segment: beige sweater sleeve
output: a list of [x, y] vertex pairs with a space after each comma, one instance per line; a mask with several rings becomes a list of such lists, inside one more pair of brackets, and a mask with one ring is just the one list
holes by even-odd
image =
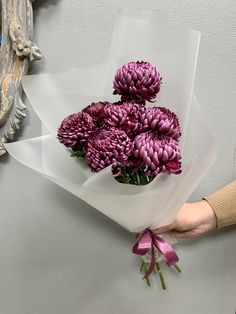
[[204, 199], [208, 202], [214, 211], [216, 215], [217, 221], [217, 227], [220, 228], [224, 227], [229, 225], [236, 224], [236, 180], [225, 186], [219, 190], [203, 198]]

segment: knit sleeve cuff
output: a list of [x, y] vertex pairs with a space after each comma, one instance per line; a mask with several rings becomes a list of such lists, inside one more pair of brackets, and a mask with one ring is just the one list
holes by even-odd
[[207, 201], [214, 211], [217, 219], [217, 228], [221, 228], [229, 225], [236, 224], [236, 180], [235, 180], [221, 189], [203, 198], [203, 199]]

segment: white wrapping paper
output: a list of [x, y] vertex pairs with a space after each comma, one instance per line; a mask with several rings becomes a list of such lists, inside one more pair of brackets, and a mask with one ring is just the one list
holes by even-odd
[[[156, 12], [128, 10], [120, 12], [116, 22], [111, 48], [110, 57], [107, 63], [81, 68], [76, 68], [60, 73], [36, 75], [25, 77], [23, 81], [23, 87], [28, 98], [39, 117], [51, 134], [15, 143], [7, 144], [6, 148], [11, 155], [20, 162], [33, 169], [83, 200], [131, 232], [139, 232], [147, 228], [151, 229], [171, 223], [180, 207], [188, 198], [211, 166], [216, 156], [216, 152], [214, 142], [197, 102], [196, 98], [193, 94], [193, 88], [200, 34], [187, 28], [179, 30], [169, 26], [166, 12]], [[178, 114], [182, 131], [181, 144], [182, 154], [182, 173], [178, 175], [160, 174], [147, 186], [135, 186], [118, 183], [112, 176], [110, 166], [96, 174], [92, 173], [82, 160], [71, 158], [68, 151], [56, 138], [57, 128], [66, 115], [79, 111], [92, 102], [104, 100], [113, 101], [119, 99], [112, 95], [112, 82], [116, 69], [124, 62], [144, 60], [155, 64], [162, 74], [163, 80], [161, 91], [153, 105], [166, 106]]]

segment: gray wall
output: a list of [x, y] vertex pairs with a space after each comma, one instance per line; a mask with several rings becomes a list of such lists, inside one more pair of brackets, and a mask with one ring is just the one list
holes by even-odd
[[[68, 193], [16, 162], [6, 155], [0, 161], [1, 194], [0, 199], [0, 314], [118, 314], [125, 313], [148, 314], [156, 313], [177, 314], [226, 314], [234, 313], [236, 306], [234, 293], [236, 286], [236, 255], [235, 250], [236, 232], [234, 227], [205, 236], [199, 239], [181, 241], [178, 246], [183, 273], [179, 276], [163, 265], [168, 287], [166, 292], [161, 291], [158, 280], [153, 280], [153, 288], [147, 289], [138, 272], [138, 258], [132, 255], [130, 249], [133, 243], [133, 236]], [[213, 167], [192, 196], [190, 200], [195, 200], [219, 188], [236, 177], [236, 58], [236, 47], [235, 26], [236, 0], [215, 1], [197, 0], [190, 1], [184, 0], [95, 0], [37, 0], [35, 4], [35, 40], [42, 49], [44, 56], [43, 60], [31, 69], [32, 74], [47, 70], [55, 70], [59, 64], [62, 69], [74, 64], [81, 65], [103, 60], [107, 58], [116, 9], [123, 6], [154, 8], [169, 8], [172, 23], [183, 24], [200, 31], [202, 35], [195, 88], [199, 100], [216, 140], [218, 151], [218, 157]], [[24, 128], [18, 135], [19, 139], [40, 135], [40, 123], [28, 104], [28, 117], [23, 124]]]

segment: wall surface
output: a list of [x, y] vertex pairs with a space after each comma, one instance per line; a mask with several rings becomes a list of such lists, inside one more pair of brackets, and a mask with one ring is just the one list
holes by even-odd
[[[178, 253], [181, 257], [181, 267], [183, 271], [180, 276], [163, 266], [169, 290], [161, 291], [158, 280], [153, 281], [153, 288], [147, 288], [138, 273], [139, 260], [130, 252], [133, 242], [133, 236], [70, 194], [18, 163], [6, 155], [0, 161], [0, 314], [119, 314], [123, 313], [150, 314], [156, 313], [177, 314], [228, 314], [235, 313], [236, 307], [235, 297], [236, 283], [236, 231], [234, 227], [210, 234], [198, 239], [181, 241], [178, 245]], [[200, 103], [217, 143], [218, 155], [216, 162], [190, 199], [195, 200], [212, 192], [236, 177], [236, 34], [235, 30], [236, 0], [191, 0], [109, 0], [37, 0], [35, 4], [35, 41], [43, 51], [44, 59], [33, 67], [30, 72], [34, 73], [68, 67], [72, 65], [82, 65], [107, 59], [116, 9], [125, 6], [160, 9], [165, 8], [170, 9], [171, 23], [176, 24], [183, 24], [200, 31], [202, 34], [195, 88]], [[28, 115], [18, 139], [36, 136], [40, 134], [40, 123], [28, 104]]]

